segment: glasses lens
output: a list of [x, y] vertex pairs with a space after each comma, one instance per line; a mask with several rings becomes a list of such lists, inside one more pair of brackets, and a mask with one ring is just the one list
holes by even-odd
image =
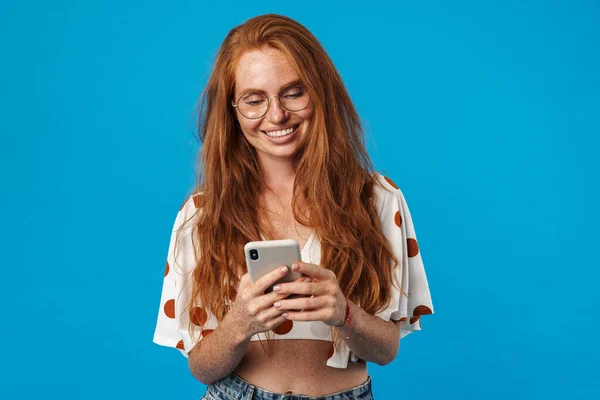
[[295, 85], [285, 89], [285, 90], [280, 96], [281, 101], [283, 106], [287, 109], [291, 111], [299, 111], [304, 109], [308, 104], [310, 100], [310, 96], [305, 86], [303, 85]]
[[260, 93], [247, 93], [240, 98], [238, 102], [238, 108], [241, 114], [248, 118], [254, 119], [259, 118], [265, 114], [267, 110], [268, 104], [267, 98], [264, 94]]

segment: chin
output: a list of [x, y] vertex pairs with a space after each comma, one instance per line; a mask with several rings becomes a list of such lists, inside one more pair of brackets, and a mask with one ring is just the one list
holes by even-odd
[[272, 159], [276, 159], [279, 161], [293, 161], [296, 156], [299, 152], [299, 149], [295, 149], [292, 151], [260, 151], [259, 153], [264, 156], [268, 157]]

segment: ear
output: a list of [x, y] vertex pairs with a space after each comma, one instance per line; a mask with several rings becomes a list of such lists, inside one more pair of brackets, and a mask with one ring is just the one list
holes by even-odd
[[237, 121], [235, 122], [239, 122], [238, 116], [237, 113], [236, 107], [235, 107], [233, 102], [231, 102], [232, 110], [233, 115], [235, 120]]

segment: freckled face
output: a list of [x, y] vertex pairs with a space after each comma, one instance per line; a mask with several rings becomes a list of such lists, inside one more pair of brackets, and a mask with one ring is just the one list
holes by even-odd
[[269, 100], [269, 108], [263, 117], [256, 119], [245, 118], [236, 107], [236, 114], [243, 133], [248, 142], [256, 149], [261, 164], [268, 160], [291, 161], [300, 149], [308, 130], [308, 126], [313, 115], [314, 109], [312, 100], [304, 110], [292, 112], [282, 107], [277, 97], [283, 89], [295, 82], [301, 81], [298, 74], [281, 51], [268, 47], [246, 52], [240, 58], [235, 75], [234, 103], [251, 89], [257, 89], [265, 93]]

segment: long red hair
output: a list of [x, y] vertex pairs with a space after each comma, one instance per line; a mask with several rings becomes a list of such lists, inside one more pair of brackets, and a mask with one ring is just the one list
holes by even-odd
[[243, 247], [247, 242], [261, 240], [259, 195], [265, 188], [254, 148], [248, 143], [236, 122], [232, 101], [237, 63], [243, 52], [270, 46], [282, 52], [296, 68], [314, 103], [314, 111], [307, 138], [295, 160], [294, 200], [300, 193], [304, 199], [300, 213], [295, 200], [291, 203], [296, 221], [312, 229], [321, 243], [321, 265], [336, 274], [342, 292], [371, 315], [388, 306], [391, 295], [392, 275], [391, 263], [396, 262], [387, 240], [381, 232], [378, 217], [372, 201], [373, 188], [378, 182], [364, 144], [364, 136], [359, 117], [339, 75], [331, 60], [316, 38], [302, 25], [287, 17], [269, 14], [256, 17], [230, 31], [219, 49], [210, 78], [201, 97], [198, 130], [201, 142], [197, 183], [193, 196], [199, 207], [195, 216], [187, 222], [194, 224], [194, 246], [198, 260], [193, 273], [193, 288], [188, 310], [192, 323], [198, 324], [197, 310], [199, 305], [213, 313], [218, 321], [222, 320], [235, 297], [235, 289], [246, 269]]

